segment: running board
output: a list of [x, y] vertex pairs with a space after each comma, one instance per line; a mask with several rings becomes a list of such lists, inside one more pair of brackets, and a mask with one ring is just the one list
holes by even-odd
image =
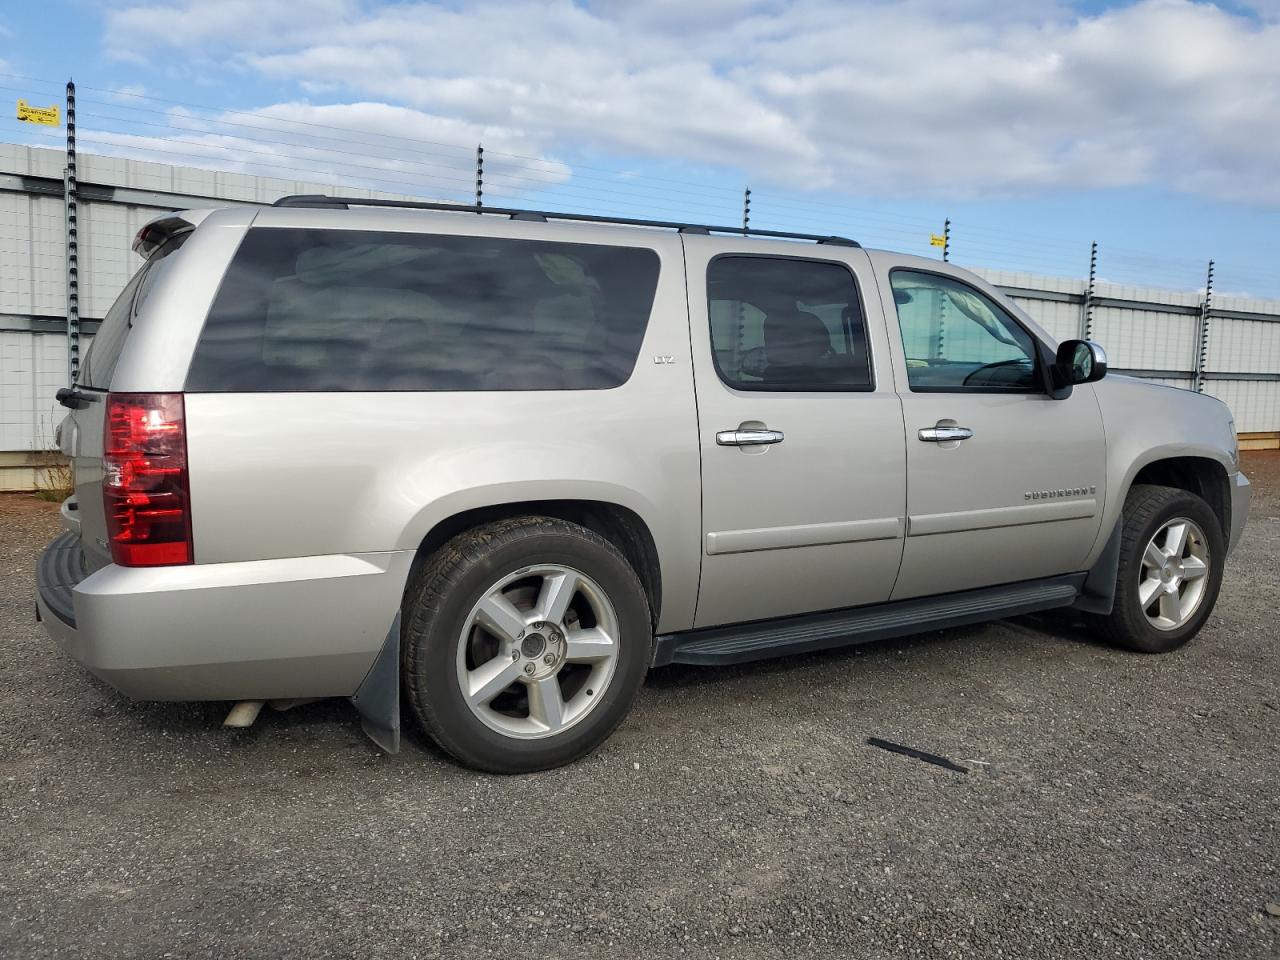
[[823, 650], [1070, 606], [1076, 601], [1087, 574], [1083, 573], [942, 595], [889, 602], [861, 607], [656, 636], [653, 667], [676, 663], [703, 665], [735, 664], [784, 655]]

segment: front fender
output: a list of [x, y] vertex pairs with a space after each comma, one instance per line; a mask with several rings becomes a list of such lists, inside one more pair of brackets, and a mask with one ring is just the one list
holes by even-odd
[[1107, 491], [1099, 541], [1093, 550], [1093, 558], [1100, 554], [1106, 538], [1120, 517], [1126, 496], [1136, 477], [1144, 468], [1160, 461], [1178, 458], [1194, 458], [1211, 462], [1222, 468], [1224, 480], [1236, 473], [1234, 426], [1228, 408], [1216, 399], [1189, 391], [1121, 376], [1108, 376], [1094, 385], [1103, 418], [1107, 447]]

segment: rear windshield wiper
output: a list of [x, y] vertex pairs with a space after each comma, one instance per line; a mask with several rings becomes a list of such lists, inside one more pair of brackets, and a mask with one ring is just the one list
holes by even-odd
[[83, 409], [90, 403], [98, 402], [99, 398], [96, 394], [85, 392], [76, 387], [62, 387], [55, 394], [56, 401], [65, 407], [72, 409]]

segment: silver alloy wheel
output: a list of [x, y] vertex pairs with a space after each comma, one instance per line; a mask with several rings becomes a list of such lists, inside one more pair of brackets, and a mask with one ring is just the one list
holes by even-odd
[[1138, 593], [1144, 614], [1151, 625], [1160, 630], [1172, 630], [1181, 627], [1195, 614], [1206, 593], [1210, 563], [1208, 541], [1202, 529], [1190, 519], [1178, 517], [1169, 520], [1156, 532], [1146, 547], [1142, 560], [1141, 580]]
[[457, 679], [464, 698], [473, 713], [489, 727], [502, 735], [522, 739], [538, 739], [558, 734], [584, 719], [596, 706], [613, 677], [618, 659], [618, 619], [612, 604], [598, 584], [581, 572], [562, 565], [546, 564], [524, 568], [507, 576], [489, 588], [468, 616], [457, 642]]

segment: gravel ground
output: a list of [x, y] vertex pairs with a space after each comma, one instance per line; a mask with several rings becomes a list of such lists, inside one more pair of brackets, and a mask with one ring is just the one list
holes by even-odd
[[[600, 752], [572, 767], [524, 778], [483, 777], [450, 765], [417, 736], [398, 757], [380, 756], [360, 734], [352, 708], [336, 701], [265, 716], [242, 734], [220, 729], [224, 706], [127, 703], [59, 654], [32, 618], [32, 562], [57, 525], [53, 508], [26, 497], [0, 497], [0, 955], [7, 957], [831, 957], [1280, 957], [1280, 921], [1264, 909], [1280, 899], [1280, 679], [1274, 599], [1280, 573], [1280, 454], [1249, 456], [1245, 468], [1259, 480], [1259, 508], [1233, 561], [1215, 614], [1199, 639], [1175, 654], [1150, 658], [1107, 649], [1062, 620], [1029, 618], [735, 669], [669, 668], [651, 674], [633, 716]], [[946, 756], [968, 772], [957, 772], [866, 745], [870, 735]]]

